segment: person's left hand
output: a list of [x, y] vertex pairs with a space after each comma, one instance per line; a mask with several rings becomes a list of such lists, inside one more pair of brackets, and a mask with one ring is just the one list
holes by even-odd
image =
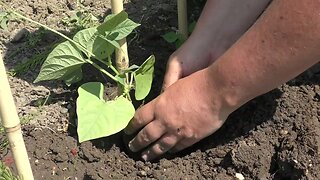
[[139, 133], [129, 143], [129, 147], [133, 152], [137, 152], [146, 148], [142, 153], [142, 158], [147, 161], [155, 158], [170, 150], [176, 152], [192, 145], [202, 139], [208, 136], [220, 128], [230, 113], [231, 108], [227, 106], [221, 94], [214, 89], [218, 85], [213, 85], [212, 81], [206, 68], [178, 81], [166, 89], [162, 94], [152, 101], [141, 108], [137, 110], [134, 117], [123, 131], [127, 134]]

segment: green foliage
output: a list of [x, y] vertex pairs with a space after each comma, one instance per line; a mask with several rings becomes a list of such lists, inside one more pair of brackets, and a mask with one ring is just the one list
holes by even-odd
[[[103, 86], [101, 83], [91, 82], [84, 84], [78, 88], [79, 96], [77, 100], [78, 130], [78, 134], [80, 142], [114, 134], [122, 130], [128, 123], [134, 115], [134, 108], [131, 101], [130, 91], [135, 88], [135, 96], [137, 100], [142, 100], [147, 96], [151, 88], [153, 76], [155, 57], [151, 55], [140, 67], [135, 65], [120, 73], [116, 69], [112, 64], [111, 57], [115, 50], [121, 48], [117, 41], [128, 36], [139, 25], [128, 18], [128, 14], [123, 11], [116, 15], [107, 16], [105, 20], [101, 25], [84, 29], [76, 33], [72, 39], [59, 34], [68, 40], [56, 46], [48, 56], [42, 66], [39, 74], [35, 81], [36, 82], [47, 80], [64, 80], [67, 86], [80, 81], [84, 75], [82, 71], [82, 65], [87, 63], [92, 65], [115, 81], [119, 86], [122, 91], [116, 99], [106, 102], [103, 98]], [[109, 72], [98, 64], [93, 59], [97, 60], [103, 63], [113, 71], [114, 75]], [[53, 32], [59, 33], [53, 30]]]
[[[68, 41], [67, 41], [60, 44], [51, 52], [42, 66], [40, 73], [37, 78], [36, 77], [35, 83], [40, 81], [56, 79], [60, 79], [64, 80], [68, 83], [72, 83], [77, 82], [82, 79], [81, 66], [86, 63], [85, 59], [81, 56], [81, 51], [73, 45]], [[73, 76], [77, 76], [76, 78]]]
[[17, 17], [13, 14], [5, 11], [1, 12], [0, 13], [0, 29], [2, 29], [6, 31], [8, 30], [8, 22], [11, 20], [17, 19], [15, 18]]
[[78, 90], [79, 96], [77, 100], [78, 127], [77, 129], [79, 137], [79, 142], [81, 142], [92, 139], [111, 135], [120, 131], [127, 125], [129, 120], [133, 117], [135, 110], [132, 104], [129, 100], [122, 96], [118, 97], [114, 100], [105, 102], [103, 98], [103, 94], [104, 90], [103, 84], [96, 82], [90, 82], [82, 85]]
[[[171, 31], [167, 33], [162, 36], [166, 42], [167, 41], [169, 43], [174, 43], [177, 50], [186, 40], [186, 38], [181, 34], [177, 32]], [[196, 25], [196, 24], [195, 20], [194, 22], [190, 23], [188, 27], [189, 34], [191, 34], [193, 31]]]
[[116, 40], [120, 40], [128, 36], [134, 29], [140, 25], [141, 24], [138, 24], [129, 19], [128, 18], [128, 14], [126, 13], [120, 13], [116, 15], [111, 15], [107, 16], [104, 23], [100, 25], [97, 29], [98, 29], [99, 33], [104, 34], [105, 32], [108, 36], [109, 37], [113, 37], [115, 41]]
[[176, 48], [178, 49], [186, 40], [186, 38], [182, 35], [180, 33], [171, 31], [172, 32], [169, 32], [162, 36], [167, 42], [171, 43], [175, 43]]
[[18, 180], [22, 179], [20, 178], [17, 176], [16, 176], [12, 173], [10, 168], [6, 167], [4, 163], [1, 160], [0, 162], [0, 180]]
[[92, 26], [97, 26], [99, 21], [98, 18], [97, 18], [89, 12], [83, 10], [79, 10], [75, 12], [74, 13], [74, 14], [68, 17], [62, 19], [62, 24], [69, 27], [73, 27], [77, 30], [81, 30], [87, 28], [94, 27]]
[[[134, 29], [140, 25], [128, 19], [128, 14], [123, 11], [115, 15], [111, 15], [106, 17], [104, 22], [100, 25], [86, 28], [76, 33], [72, 39], [63, 34], [40, 23], [26, 17], [14, 11], [0, 1], [0, 3], [18, 17], [38, 25], [59, 35], [67, 40], [57, 45], [49, 54], [42, 66], [40, 72], [35, 80], [37, 82], [48, 80], [62, 80], [68, 85], [79, 82], [85, 74], [83, 74], [82, 69], [83, 64], [90, 64], [109, 77], [117, 83], [121, 91], [115, 99], [110, 101], [105, 101], [103, 98], [104, 89], [103, 84], [96, 82], [91, 82], [81, 85], [78, 90], [79, 96], [77, 100], [78, 136], [80, 142], [111, 135], [120, 131], [126, 126], [133, 116], [135, 111], [134, 107], [131, 101], [130, 91], [135, 89], [135, 93], [136, 99], [141, 100], [145, 98], [150, 91], [153, 77], [155, 57], [151, 56], [143, 63], [141, 67], [134, 65], [123, 71], [120, 72], [113, 66], [111, 58], [116, 48], [120, 50], [119, 40], [128, 36]], [[81, 17], [77, 16], [76, 21], [80, 21]], [[102, 63], [107, 66], [101, 66]]]
[[149, 93], [150, 91], [153, 78], [154, 68], [155, 58], [154, 56], [150, 56], [138, 69], [134, 71], [133, 76], [134, 74], [135, 84], [135, 96], [136, 100], [141, 100], [145, 98]]

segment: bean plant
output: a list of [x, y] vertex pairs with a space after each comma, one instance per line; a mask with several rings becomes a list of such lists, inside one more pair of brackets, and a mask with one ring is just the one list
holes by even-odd
[[115, 15], [110, 15], [106, 17], [103, 23], [97, 26], [84, 29], [78, 32], [71, 38], [49, 27], [32, 20], [14, 11], [9, 9], [12, 13], [23, 19], [41, 26], [67, 39], [55, 47], [45, 60], [37, 77], [34, 82], [36, 83], [41, 81], [52, 80], [63, 80], [68, 86], [81, 81], [86, 74], [82, 71], [83, 64], [90, 64], [115, 82], [116, 82], [120, 90], [116, 98], [106, 102], [103, 97], [104, 89], [104, 85], [99, 82], [89, 82], [81, 85], [78, 89], [78, 97], [76, 102], [77, 122], [77, 129], [79, 142], [90, 140], [111, 135], [121, 131], [128, 123], [134, 115], [135, 109], [132, 103], [132, 98], [129, 93], [134, 90], [134, 98], [137, 100], [143, 100], [148, 94], [151, 88], [153, 77], [155, 58], [152, 54], [141, 66], [133, 65], [126, 69], [119, 71], [113, 64], [111, 58], [116, 49], [121, 50], [118, 41], [126, 37], [136, 28], [140, 25], [127, 18], [128, 14], [123, 11]]

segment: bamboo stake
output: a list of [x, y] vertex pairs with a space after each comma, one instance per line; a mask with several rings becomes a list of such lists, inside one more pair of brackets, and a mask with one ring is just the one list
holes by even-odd
[[24, 179], [29, 180], [34, 180], [26, 149], [23, 139], [19, 118], [16, 111], [14, 101], [11, 92], [9, 84], [7, 78], [1, 51], [0, 52], [0, 109], [0, 118], [5, 129], [13, 155], [18, 172], [20, 176]]
[[187, 39], [188, 35], [188, 26], [187, 9], [187, 0], [177, 0], [178, 17], [178, 25], [179, 33], [184, 36], [185, 39]]
[[[119, 42], [121, 49], [122, 50], [116, 50], [116, 65], [117, 69], [121, 74], [121, 72], [129, 67], [129, 62], [127, 46], [126, 38], [123, 39], [119, 41]], [[119, 12], [123, 11], [123, 0], [111, 0], [112, 12], [114, 14], [121, 13]]]

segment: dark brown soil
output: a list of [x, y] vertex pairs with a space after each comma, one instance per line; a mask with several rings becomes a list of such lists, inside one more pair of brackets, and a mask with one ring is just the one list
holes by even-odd
[[[113, 136], [79, 144], [74, 123], [75, 115], [74, 111], [76, 94], [75, 87], [69, 89], [59, 82], [47, 82], [39, 84], [32, 83], [40, 68], [19, 76], [9, 78], [20, 118], [30, 120], [29, 124], [24, 127], [24, 136], [35, 178], [40, 179], [235, 179], [236, 173], [240, 173], [247, 179], [320, 179], [320, 67], [316, 65], [302, 75], [270, 92], [251, 101], [232, 114], [224, 125], [219, 131], [190, 148], [176, 154], [169, 154], [153, 162], [142, 162], [136, 154], [129, 153], [123, 144], [121, 132]], [[168, 0], [153, 1], [149, 0], [132, 0], [127, 2], [126, 9], [130, 17], [143, 25], [129, 39], [129, 52], [133, 63], [139, 64], [151, 54], [155, 54], [157, 58], [155, 77], [152, 93], [148, 99], [152, 98], [159, 94], [167, 58], [175, 49], [160, 37], [176, 24], [174, 1]], [[5, 61], [7, 69], [26, 60], [36, 53], [45, 51], [49, 45], [62, 39], [47, 32], [35, 46], [30, 49], [28, 36], [20, 38], [16, 43], [11, 41], [19, 30], [25, 27], [32, 36], [40, 33], [34, 26], [27, 23], [12, 22], [9, 27], [9, 32], [0, 31], [1, 48], [5, 53]], [[65, 27], [59, 22], [64, 17], [74, 8], [75, 1], [8, 0], [8, 4], [20, 10], [31, 18], [68, 33], [71, 29]], [[102, 16], [109, 13], [110, 2], [85, 0], [83, 4], [96, 15]], [[13, 168], [11, 152], [6, 150], [0, 153], [1, 160]], [[47, 97], [50, 92], [52, 98], [46, 105], [38, 107], [36, 102]], [[21, 50], [12, 55], [17, 49]]]

